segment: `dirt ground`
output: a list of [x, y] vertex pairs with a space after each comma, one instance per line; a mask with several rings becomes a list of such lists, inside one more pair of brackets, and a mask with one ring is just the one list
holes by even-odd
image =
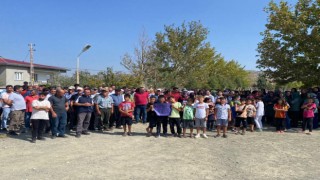
[[49, 138], [45, 141], [37, 141], [36, 145], [29, 142], [30, 134], [22, 135], [16, 138], [1, 136], [0, 141], [0, 179], [98, 179], [151, 179], [216, 179], [220, 178], [229, 179], [320, 179], [320, 163], [319, 159], [320, 141], [320, 132], [315, 132], [310, 136], [295, 132], [279, 134], [269, 131], [250, 133], [244, 136], [229, 133], [229, 138], [213, 138], [214, 132], [208, 132], [209, 139], [183, 139], [170, 137], [166, 138], [162, 137], [158, 139], [153, 137], [145, 137], [145, 131], [146, 125], [139, 124], [134, 126], [135, 136], [131, 137], [121, 137], [121, 130], [116, 130], [112, 133], [92, 133], [88, 136], [83, 136], [79, 139], [75, 138], [73, 134], [68, 135], [68, 138], [58, 138], [54, 140]]

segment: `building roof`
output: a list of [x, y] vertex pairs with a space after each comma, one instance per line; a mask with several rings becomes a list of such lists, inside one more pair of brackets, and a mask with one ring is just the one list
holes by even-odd
[[[21, 61], [13, 60], [8, 59], [0, 57], [0, 66], [2, 65], [13, 66], [26, 67], [30, 68], [30, 62]], [[70, 69], [54, 66], [50, 66], [39, 64], [35, 64], [34, 62], [34, 68], [43, 69], [53, 70], [62, 71], [67, 71]]]

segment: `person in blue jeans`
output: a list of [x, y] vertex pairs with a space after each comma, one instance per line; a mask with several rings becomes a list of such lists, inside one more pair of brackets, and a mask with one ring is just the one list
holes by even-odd
[[147, 115], [146, 109], [146, 105], [137, 105], [135, 109], [135, 118], [137, 122], [139, 122], [137, 121], [141, 118], [139, 117], [142, 117], [142, 123], [145, 124], [146, 122], [146, 117], [147, 119], [146, 113]]
[[142, 116], [142, 123], [145, 124], [147, 119], [147, 116], [146, 107], [148, 103], [148, 97], [149, 99], [148, 91], [147, 93], [143, 87], [140, 87], [140, 89], [139, 87], [134, 95], [135, 107], [136, 107], [134, 113], [136, 114], [134, 114], [136, 122], [137, 123], [140, 119]]
[[51, 126], [52, 136], [53, 139], [57, 137], [67, 137], [65, 136], [65, 132], [67, 121], [67, 112], [69, 107], [67, 98], [64, 95], [64, 90], [60, 88], [58, 88], [56, 92], [56, 95], [52, 96], [49, 99], [50, 104], [51, 102], [51, 117], [50, 119], [52, 127]]

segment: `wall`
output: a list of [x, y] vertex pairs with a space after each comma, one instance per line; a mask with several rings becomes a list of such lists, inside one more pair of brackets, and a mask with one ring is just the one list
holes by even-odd
[[[6, 85], [23, 85], [24, 80], [25, 81], [29, 82], [30, 81], [29, 68], [25, 67], [13, 67], [7, 66], [6, 69]], [[22, 72], [22, 80], [15, 80], [15, 72]]]

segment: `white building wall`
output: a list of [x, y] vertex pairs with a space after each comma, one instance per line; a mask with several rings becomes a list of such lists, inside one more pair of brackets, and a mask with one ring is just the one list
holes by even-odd
[[[20, 67], [11, 67], [7, 66], [6, 69], [6, 85], [23, 85], [24, 80], [25, 81], [29, 82], [30, 81], [30, 77], [29, 70], [28, 68]], [[16, 78], [16, 74], [14, 73], [22, 73], [22, 78], [21, 80], [17, 80]]]

